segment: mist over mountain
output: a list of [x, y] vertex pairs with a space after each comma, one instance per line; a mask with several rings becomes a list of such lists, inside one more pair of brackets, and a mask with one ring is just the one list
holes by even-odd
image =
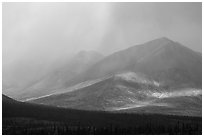
[[98, 62], [93, 66], [79, 76], [67, 82], [66, 86], [73, 85], [87, 80], [94, 79], [105, 76], [122, 72], [130, 71], [135, 72], [139, 72], [148, 75], [148, 77], [158, 81], [169, 86], [174, 87], [180, 87], [184, 86], [195, 87], [201, 87], [202, 75], [201, 76], [202, 70], [202, 56], [178, 43], [173, 41], [166, 38], [160, 38], [155, 40], [120, 51], [112, 54], [106, 57], [102, 60]]
[[76, 53], [84, 49], [87, 50], [95, 50], [107, 56], [117, 51], [160, 37], [165, 36], [173, 40], [178, 41], [187, 47], [202, 53], [202, 4], [197, 2], [193, 3], [124, 3], [107, 3], [102, 3], [4, 3], [2, 8], [3, 12], [2, 17], [2, 40], [2, 66], [3, 84], [20, 90], [29, 86], [61, 65], [60, 63], [62, 60], [66, 62]]
[[61, 90], [66, 93], [66, 89], [77, 84], [87, 81], [99, 79], [113, 75], [122, 73], [131, 72], [138, 74], [143, 74], [147, 79], [156, 81], [161, 85], [169, 89], [194, 88], [201, 89], [202, 77], [202, 56], [196, 52], [183, 46], [179, 43], [164, 37], [154, 40], [119, 51], [105, 57], [98, 53], [93, 51], [82, 51], [77, 54], [71, 59], [67, 62], [63, 63], [53, 71], [49, 73], [29, 86], [23, 89], [18, 90], [18, 92], [14, 91], [17, 89], [8, 89], [3, 91], [4, 93], [17, 99], [25, 99], [34, 98], [51, 94], [56, 93], [60, 93], [60, 89]]
[[200, 99], [202, 94], [201, 90], [202, 76], [202, 56], [196, 52], [183, 46], [179, 43], [163, 37], [163, 38], [156, 39], [149, 42], [126, 49], [109, 55], [98, 61], [71, 79], [65, 80], [61, 86], [50, 94], [40, 97], [35, 96], [26, 100], [33, 103], [49, 105], [61, 107], [88, 110], [119, 111], [126, 110], [132, 112], [146, 112], [146, 109], [150, 109], [149, 113], [153, 113], [157, 109], [162, 108], [160, 113], [186, 115], [201, 115], [201, 103]]
[[3, 91], [5, 94], [13, 97], [17, 99], [22, 98], [26, 98], [38, 96], [42, 96], [53, 92], [53, 90], [60, 88], [64, 82], [74, 77], [84, 71], [93, 64], [103, 58], [103, 55], [95, 51], [81, 51], [75, 55], [69, 60], [67, 62], [63, 62], [55, 69], [46, 75], [42, 77], [38, 80], [32, 83], [26, 87], [20, 89], [14, 88], [8, 88]]

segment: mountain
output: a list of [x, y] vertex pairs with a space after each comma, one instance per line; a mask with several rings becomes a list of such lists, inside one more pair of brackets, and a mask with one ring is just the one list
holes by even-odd
[[103, 58], [99, 55], [94, 53], [90, 54], [90, 52], [82, 52], [77, 55], [66, 65], [58, 69], [54, 72], [49, 74], [41, 80], [37, 82], [28, 88], [24, 89], [23, 94], [19, 95], [18, 99], [25, 100], [34, 100], [35, 98], [51, 96], [56, 94], [60, 94], [65, 93], [71, 91], [76, 91], [76, 90], [80, 84], [82, 90], [88, 85], [96, 83], [99, 81], [105, 81], [101, 79], [121, 74], [129, 73], [134, 75], [140, 75], [144, 76], [146, 80], [153, 81], [157, 82], [166, 91], [177, 91], [185, 89], [201, 89], [202, 77], [202, 56], [196, 52], [183, 46], [179, 43], [171, 40], [167, 38], [163, 37], [143, 44], [134, 46], [129, 48], [112, 54]]
[[177, 42], [172, 41], [167, 38], [160, 38], [143, 44], [134, 46], [129, 48], [112, 54], [99, 61], [84, 72], [70, 80], [68, 80], [64, 86], [67, 87], [89, 80], [91, 80], [110, 75], [129, 71], [131, 72], [140, 73], [144, 74], [153, 79], [172, 88], [193, 87], [197, 88], [201, 88], [202, 82], [202, 56], [196, 52], [183, 46]]
[[[70, 108], [82, 110], [89, 110], [96, 111], [94, 110], [103, 111], [111, 111], [118, 112], [122, 111], [134, 113], [142, 112], [149, 113], [158, 113], [167, 114], [182, 115], [201, 116], [202, 105], [201, 96], [201, 89], [197, 89], [191, 88], [175, 90], [167, 89], [166, 86], [159, 83], [157, 81], [148, 79], [144, 74], [139, 74], [132, 72], [128, 72], [126, 73], [118, 74], [95, 81], [90, 81], [83, 84], [82, 83], [71, 88], [66, 89], [60, 94], [54, 94], [39, 98], [29, 100], [29, 102], [40, 104], [62, 107], [66, 108]], [[153, 110], [157, 109], [157, 111]], [[162, 111], [167, 110], [169, 111]]]
[[153, 113], [156, 109], [158, 113], [163, 113], [185, 115], [201, 115], [201, 99], [202, 93], [201, 89], [202, 77], [202, 56], [199, 54], [185, 47], [178, 43], [166, 38], [160, 38], [155, 40], [123, 50], [110, 55], [97, 62], [91, 66], [85, 71], [81, 73], [72, 79], [67, 80], [63, 88], [57, 89], [55, 93], [36, 98], [32, 98], [28, 101], [33, 103], [49, 105], [61, 107], [88, 110], [118, 111], [137, 112], [139, 111]]
[[[22, 100], [28, 98], [41, 96], [49, 94], [53, 92], [54, 92], [55, 89], [58, 89], [62, 87], [62, 86], [66, 81], [71, 79], [84, 71], [92, 65], [103, 58], [103, 54], [102, 56], [100, 53], [93, 51], [81, 51], [74, 56], [74, 57], [67, 62], [58, 67], [53, 71], [49, 73], [40, 79], [33, 83], [29, 86], [23, 89], [20, 90], [22, 91], [18, 91], [18, 94], [15, 94], [14, 98]], [[11, 91], [7, 90], [8, 92], [5, 91], [4, 93], [11, 96], [12, 92], [11, 94], [7, 93]]]

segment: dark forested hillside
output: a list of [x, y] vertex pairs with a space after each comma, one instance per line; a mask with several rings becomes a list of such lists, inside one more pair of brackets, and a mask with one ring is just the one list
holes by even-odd
[[202, 119], [199, 117], [177, 116], [164, 115], [152, 114], [138, 114], [116, 113], [111, 113], [99, 111], [83, 111], [79, 110], [58, 108], [32, 104], [14, 101], [12, 103], [8, 100], [4, 100], [3, 96], [2, 115], [3, 119], [2, 132], [4, 134], [201, 134], [202, 124]]

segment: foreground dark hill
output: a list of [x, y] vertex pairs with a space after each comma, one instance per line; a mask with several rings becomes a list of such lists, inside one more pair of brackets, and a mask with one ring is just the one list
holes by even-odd
[[93, 110], [121, 112], [140, 113], [157, 113], [164, 114], [196, 116], [202, 116], [202, 104], [201, 89], [189, 88], [174, 90], [172, 90], [154, 80], [148, 79], [145, 75], [132, 72], [127, 72], [120, 74], [114, 75], [93, 81], [88, 81], [75, 86], [71, 88], [60, 90], [57, 92], [65, 92], [60, 94], [56, 94], [34, 99], [28, 101], [30, 102], [40, 104], [69, 108], [85, 110]]
[[17, 103], [17, 101], [7, 96], [3, 95], [2, 96], [2, 103], [5, 104], [13, 104]]
[[28, 103], [20, 102], [13, 100], [3, 95], [2, 100], [2, 133], [5, 134], [44, 134], [67, 134], [65, 135], [74, 134], [120, 134], [118, 135], [124, 134], [128, 135], [129, 134], [178, 134], [201, 134], [202, 126], [202, 119], [199, 117], [175, 116], [166, 115], [150, 114], [138, 114], [116, 113], [109, 113], [100, 111], [86, 111], [53, 107], [38, 105]]
[[202, 56], [196, 52], [181, 45], [181, 44], [168, 39], [169, 38], [160, 38], [143, 44], [135, 46], [129, 48], [112, 54], [106, 57], [92, 66], [85, 72], [66, 82], [65, 87], [67, 87], [89, 80], [95, 79], [106, 76], [114, 74], [121, 73], [129, 71], [144, 74], [153, 79], [172, 88], [181, 88], [186, 87], [197, 88], [201, 88], [202, 78]]

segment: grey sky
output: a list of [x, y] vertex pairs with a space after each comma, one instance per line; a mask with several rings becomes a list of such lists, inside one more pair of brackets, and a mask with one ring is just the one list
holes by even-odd
[[13, 83], [17, 82], [20, 85], [24, 85], [26, 82], [31, 81], [46, 73], [58, 60], [67, 59], [79, 50], [96, 50], [106, 55], [118, 50], [122, 49], [160, 37], [164, 36], [179, 42], [192, 49], [201, 52], [202, 46], [202, 3], [3, 3], [3, 80], [9, 83]]

